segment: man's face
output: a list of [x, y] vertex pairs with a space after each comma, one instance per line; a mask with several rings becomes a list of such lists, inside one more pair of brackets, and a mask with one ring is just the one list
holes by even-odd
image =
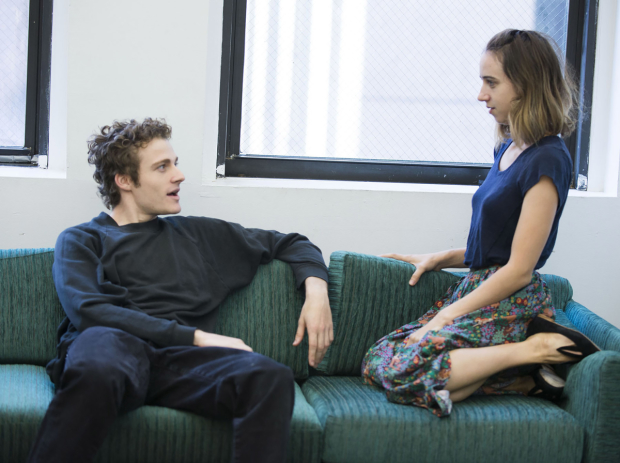
[[154, 217], [158, 215], [175, 214], [181, 211], [179, 192], [181, 183], [185, 180], [183, 173], [178, 169], [177, 164], [178, 159], [169, 141], [162, 139], [154, 139], [145, 147], [138, 150], [138, 156], [140, 160], [139, 173], [139, 186], [132, 184], [133, 199], [140, 215]]

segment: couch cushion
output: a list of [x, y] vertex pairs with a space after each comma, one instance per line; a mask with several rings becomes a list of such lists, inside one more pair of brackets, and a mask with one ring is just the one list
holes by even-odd
[[[329, 266], [330, 292], [330, 302], [333, 315], [335, 338], [318, 370], [327, 375], [359, 375], [361, 362], [368, 349], [380, 338], [403, 325], [417, 319], [432, 307], [435, 302], [443, 296], [448, 288], [459, 280], [466, 273], [460, 272], [426, 272], [414, 288], [407, 284], [415, 267], [407, 263], [375, 256], [340, 251], [332, 253]], [[567, 279], [553, 275], [542, 275], [549, 287], [559, 323], [573, 328], [572, 324], [562, 311], [572, 296], [572, 288]]]
[[564, 311], [567, 304], [572, 298], [573, 294], [573, 290], [572, 286], [568, 280], [559, 276], [551, 274], [541, 274], [550, 291], [553, 304], [556, 309]]
[[404, 262], [348, 252], [336, 252], [331, 254], [329, 268], [330, 290], [330, 304], [332, 309], [335, 338], [319, 368], [322, 372], [332, 375], [359, 375], [362, 358], [368, 350], [378, 339], [406, 323], [418, 318], [432, 306], [459, 277], [447, 272], [426, 272], [415, 287], [409, 287], [408, 282], [413, 272], [413, 266]]
[[308, 377], [308, 350], [307, 335], [298, 347], [292, 347], [298, 321], [305, 298], [304, 293], [297, 290], [294, 276], [290, 265], [275, 259], [271, 264], [260, 266], [254, 279], [249, 285], [230, 294], [220, 307], [215, 331], [219, 334], [240, 338], [256, 352], [263, 354], [290, 367], [293, 371], [296, 378], [300, 379]]
[[[232, 441], [232, 430], [230, 421], [206, 419], [193, 414], [160, 407], [145, 406], [118, 418], [96, 458], [97, 462], [116, 463], [199, 462], [230, 462]], [[0, 365], [0, 461], [7, 462], [25, 461], [36, 433], [54, 393], [54, 389], [43, 367], [27, 365]], [[307, 402], [297, 384], [291, 432], [288, 462], [319, 462], [322, 429], [314, 410]]]
[[53, 249], [17, 249], [15, 250], [0, 250], [0, 363], [25, 363], [37, 365], [44, 365], [56, 355], [56, 330], [64, 316], [53, 282], [51, 270], [53, 262]]
[[324, 429], [325, 436], [323, 462], [354, 463], [372, 462], [409, 463], [414, 461], [439, 463], [520, 462], [537, 461], [565, 463], [581, 461], [585, 433], [573, 417], [552, 403], [544, 400], [517, 396], [491, 397], [473, 397], [455, 405], [450, 417], [438, 418], [425, 409], [387, 402], [383, 391], [373, 386], [364, 385], [359, 377], [312, 377], [301, 387], [308, 401], [315, 409]]
[[[0, 250], [0, 364], [26, 364], [43, 365], [56, 356], [56, 330], [64, 316], [55, 288], [52, 276], [53, 249], [16, 249], [12, 250]], [[241, 338], [256, 351], [272, 358], [292, 368], [296, 378], [304, 378], [308, 376], [307, 356], [308, 352], [307, 338], [299, 347], [292, 347], [299, 315], [304, 301], [304, 294], [296, 289], [294, 276], [289, 264], [275, 260], [268, 265], [260, 266], [256, 276], [250, 285], [229, 295], [220, 308], [216, 333]]]

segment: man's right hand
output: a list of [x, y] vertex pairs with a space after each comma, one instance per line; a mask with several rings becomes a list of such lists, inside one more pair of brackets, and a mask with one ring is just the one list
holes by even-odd
[[240, 339], [205, 332], [197, 329], [194, 336], [194, 345], [200, 347], [222, 347], [243, 350], [253, 352], [252, 348], [248, 346]]

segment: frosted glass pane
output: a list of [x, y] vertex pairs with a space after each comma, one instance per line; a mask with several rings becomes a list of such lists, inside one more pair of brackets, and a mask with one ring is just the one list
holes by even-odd
[[29, 0], [0, 0], [0, 7], [0, 142], [0, 146], [24, 146], [27, 70], [28, 32]]
[[246, 34], [240, 150], [242, 154], [333, 158], [488, 163], [492, 162], [494, 120], [476, 99], [480, 88], [479, 59], [488, 40], [496, 33], [507, 28], [540, 30], [552, 36], [564, 50], [566, 42], [568, 0], [481, 0], [471, 1], [433, 0], [247, 0]]

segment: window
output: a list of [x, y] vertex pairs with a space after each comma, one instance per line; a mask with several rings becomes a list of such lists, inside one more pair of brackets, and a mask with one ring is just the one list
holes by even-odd
[[[227, 177], [249, 177], [461, 184], [478, 185], [486, 177], [492, 158], [494, 121], [476, 99], [479, 91], [478, 60], [489, 38], [504, 28], [533, 29], [547, 33], [557, 42], [579, 79], [583, 108], [591, 105], [596, 27], [597, 0], [480, 0], [476, 2], [376, 0], [229, 0], [224, 2], [223, 44], [217, 169]], [[577, 132], [566, 141], [575, 163], [574, 187], [587, 189], [587, 154], [589, 143], [589, 119], [582, 115]]]
[[3, 0], [0, 4], [0, 54], [2, 65], [0, 69], [0, 165], [47, 166], [49, 122], [49, 100], [51, 45], [52, 0]]

